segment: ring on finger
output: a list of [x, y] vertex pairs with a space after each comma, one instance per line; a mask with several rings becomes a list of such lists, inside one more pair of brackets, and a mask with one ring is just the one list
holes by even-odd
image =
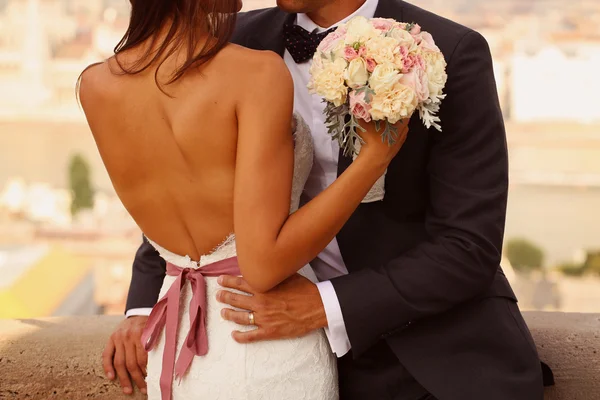
[[255, 325], [255, 317], [254, 312], [249, 312], [248, 315], [248, 320], [250, 325]]

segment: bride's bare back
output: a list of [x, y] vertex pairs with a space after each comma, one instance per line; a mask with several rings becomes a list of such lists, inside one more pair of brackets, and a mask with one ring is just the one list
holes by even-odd
[[[80, 87], [80, 99], [101, 155], [117, 193], [127, 209], [145, 234], [150, 238], [176, 254], [188, 255], [196, 259], [212, 250], [233, 231], [233, 200], [238, 130], [236, 108], [249, 91], [257, 90], [253, 83], [266, 69], [274, 72], [273, 83], [289, 78], [280, 68], [282, 63], [275, 54], [255, 51], [229, 44], [209, 62], [199, 68], [191, 69], [180, 79], [171, 84], [158, 86], [155, 77], [157, 66], [153, 65], [139, 74], [123, 74], [114, 58], [90, 68], [82, 76]], [[158, 72], [158, 81], [166, 82], [177, 66], [176, 56], [162, 64]], [[133, 62], [140, 56], [135, 49], [119, 55], [121, 65]]]
[[289, 216], [294, 162], [293, 138], [291, 131], [293, 100], [293, 83], [284, 61], [276, 53], [255, 51], [229, 44], [202, 31], [190, 26], [174, 45], [168, 34], [169, 27], [167, 23], [158, 33], [138, 40], [130, 39], [137, 30], [130, 28], [126, 36], [132, 43], [114, 57], [85, 71], [80, 82], [80, 99], [100, 153], [116, 191], [126, 208], [147, 237], [172, 253], [189, 256], [195, 260], [210, 252], [232, 233], [236, 234], [236, 249], [242, 275], [255, 290], [266, 291], [296, 272], [321, 252], [341, 228], [398, 151], [406, 136], [406, 123], [402, 128], [402, 135], [393, 147], [383, 143], [373, 125], [369, 125], [363, 137], [365, 143], [358, 158], [330, 187], [299, 210]]

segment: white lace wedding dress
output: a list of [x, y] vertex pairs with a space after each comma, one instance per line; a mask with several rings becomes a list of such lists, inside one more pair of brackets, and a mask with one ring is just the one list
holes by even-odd
[[[319, 330], [299, 339], [262, 342], [251, 344], [239, 344], [232, 339], [231, 331], [253, 329], [242, 327], [221, 318], [220, 311], [224, 306], [215, 300], [216, 293], [220, 288], [215, 278], [206, 276], [207, 296], [206, 322], [208, 341], [208, 354], [195, 357], [187, 373], [180, 382], [175, 378], [172, 388], [172, 400], [338, 400], [338, 384], [335, 358], [329, 346], [324, 332]], [[311, 169], [313, 160], [313, 144], [309, 129], [300, 117], [295, 117], [295, 159], [291, 211], [298, 209], [302, 191]], [[231, 235], [222, 245], [196, 262], [185, 256], [176, 255], [151, 242], [166, 261], [182, 268], [199, 268], [236, 255], [235, 236]], [[148, 398], [152, 400], [167, 399], [161, 396], [160, 381], [163, 361], [164, 331], [158, 337], [157, 345], [148, 355], [147, 381], [148, 387]], [[177, 356], [181, 350], [182, 345], [190, 328], [189, 305], [192, 293], [190, 283], [186, 282], [182, 288], [177, 336]], [[166, 275], [161, 292], [160, 299], [166, 294], [177, 277]], [[311, 268], [307, 266], [299, 272], [311, 280], [317, 281]]]

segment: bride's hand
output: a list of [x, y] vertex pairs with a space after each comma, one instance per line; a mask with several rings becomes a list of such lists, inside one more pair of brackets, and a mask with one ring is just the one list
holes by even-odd
[[385, 122], [381, 120], [379, 133], [376, 129], [374, 120], [368, 123], [361, 120], [360, 123], [363, 128], [365, 128], [365, 132], [357, 131], [364, 142], [358, 155], [364, 158], [369, 158], [375, 162], [385, 163], [386, 167], [396, 155], [406, 140], [408, 132], [408, 125], [410, 118], [398, 122], [394, 125], [397, 129], [398, 135], [394, 144], [390, 146], [386, 140], [382, 140], [381, 135], [385, 128]]

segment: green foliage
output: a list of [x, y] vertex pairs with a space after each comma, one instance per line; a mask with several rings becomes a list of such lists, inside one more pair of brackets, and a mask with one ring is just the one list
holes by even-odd
[[398, 136], [398, 132], [397, 128], [386, 120], [385, 123], [385, 128], [383, 133], [382, 134], [382, 143], [388, 142], [386, 143], [390, 146], [394, 145]]
[[588, 254], [585, 262], [583, 266], [584, 272], [596, 275], [600, 275], [600, 252], [588, 252]]
[[578, 277], [584, 275], [585, 271], [582, 264], [568, 263], [563, 263], [558, 266], [557, 269], [565, 275], [569, 276]]
[[94, 204], [94, 192], [91, 183], [89, 166], [85, 159], [80, 155], [76, 153], [71, 159], [69, 166], [69, 177], [70, 187], [72, 194], [71, 213], [74, 217], [80, 210], [93, 208]]
[[541, 269], [543, 264], [544, 256], [542, 249], [526, 239], [512, 239], [505, 245], [505, 254], [514, 269], [520, 271], [529, 271]]

